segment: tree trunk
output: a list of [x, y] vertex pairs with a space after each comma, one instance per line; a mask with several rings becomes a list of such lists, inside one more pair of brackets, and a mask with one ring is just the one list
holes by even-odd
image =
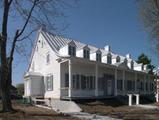
[[0, 75], [1, 73], [0, 80], [0, 85], [2, 86], [0, 86], [2, 101], [2, 108], [3, 106], [2, 111], [4, 112], [8, 112], [12, 111], [11, 96], [10, 92], [11, 84], [11, 73], [10, 69], [11, 70], [9, 66], [8, 65], [7, 59], [6, 56], [6, 47], [5, 47], [6, 45], [5, 44], [7, 43], [3, 42], [0, 47], [1, 47], [1, 69], [0, 73], [1, 71]]

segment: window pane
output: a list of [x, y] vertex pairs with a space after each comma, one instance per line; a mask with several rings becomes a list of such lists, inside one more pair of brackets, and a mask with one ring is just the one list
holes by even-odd
[[86, 89], [86, 77], [83, 75], [81, 75], [81, 87], [82, 89]]
[[79, 75], [77, 73], [76, 78], [76, 89], [79, 89], [80, 83]]
[[67, 72], [65, 75], [65, 87], [69, 87], [69, 74]]
[[53, 90], [53, 75], [49, 76], [46, 77], [47, 87], [48, 92], [49, 91]]
[[73, 87], [75, 90], [76, 86], [76, 77], [77, 76], [73, 75]]
[[50, 54], [47, 54], [46, 58], [46, 62], [47, 64], [50, 63]]

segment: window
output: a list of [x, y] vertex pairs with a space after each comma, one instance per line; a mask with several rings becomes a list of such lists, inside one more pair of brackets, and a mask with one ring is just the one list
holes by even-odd
[[69, 55], [74, 56], [76, 56], [76, 48], [73, 46], [69, 46]]
[[64, 87], [69, 87], [69, 74], [67, 72], [65, 75], [65, 83]]
[[111, 55], [108, 55], [107, 58], [107, 63], [110, 64], [111, 64], [112, 60], [111, 62]]
[[133, 81], [129, 80], [127, 80], [127, 90], [130, 91], [134, 90], [134, 85]]
[[131, 61], [131, 69], [134, 69], [134, 63], [135, 62]]
[[50, 62], [50, 54], [48, 53], [46, 57], [46, 63], [49, 64]]
[[146, 83], [145, 87], [146, 85], [146, 91], [148, 91], [148, 83], [146, 81], [145, 85]]
[[87, 50], [84, 49], [83, 53], [84, 51], [83, 55], [85, 55], [83, 57], [87, 59], [91, 58], [90, 57], [90, 52], [91, 51]]
[[122, 90], [122, 80], [120, 79], [121, 80], [117, 80], [117, 88], [118, 90]]
[[47, 84], [46, 83], [47, 87], [47, 91], [52, 91], [53, 89], [53, 75], [50, 75], [46, 76], [46, 82]]
[[75, 90], [76, 86], [76, 77], [77, 76], [73, 75], [73, 87]]
[[80, 77], [77, 73], [76, 78], [76, 89], [79, 89], [80, 87]]
[[99, 90], [103, 90], [104, 88], [104, 78], [103, 77], [99, 77], [98, 80], [98, 86]]
[[86, 76], [82, 75], [81, 75], [81, 87], [82, 89], [86, 89]]
[[121, 62], [120, 61], [120, 57], [117, 57], [116, 60], [117, 63]]
[[41, 43], [41, 47], [43, 48], [44, 44], [43, 40]]
[[100, 61], [101, 63], [101, 54], [100, 53], [96, 53], [96, 61]]

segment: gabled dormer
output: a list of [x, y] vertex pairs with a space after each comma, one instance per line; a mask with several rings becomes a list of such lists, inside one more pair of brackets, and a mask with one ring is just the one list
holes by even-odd
[[137, 64], [139, 63], [134, 62], [134, 70], [140, 71], [144, 70], [144, 65], [141, 63]]
[[108, 53], [103, 56], [102, 57], [102, 61], [103, 63], [112, 64], [112, 56], [110, 52]]
[[65, 55], [76, 56], [76, 45], [74, 41], [72, 40], [73, 41], [69, 41], [66, 45], [61, 48], [60, 49], [59, 51], [61, 55]]
[[115, 55], [113, 56], [112, 57], [112, 64], [120, 63], [121, 61], [121, 59], [119, 55]]
[[86, 59], [90, 59], [90, 47], [89, 49], [88, 45], [86, 45], [78, 49], [76, 53], [77, 57], [81, 57]]
[[127, 65], [129, 68], [130, 69], [134, 69], [134, 61], [131, 59], [129, 59]]
[[101, 59], [102, 53], [100, 49], [99, 49], [95, 51], [90, 54], [90, 59], [96, 61], [101, 62]]

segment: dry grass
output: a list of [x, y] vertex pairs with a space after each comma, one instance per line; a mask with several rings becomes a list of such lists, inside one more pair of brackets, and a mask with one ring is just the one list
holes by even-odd
[[0, 120], [77, 120], [79, 119], [68, 116], [61, 115], [56, 113], [52, 110], [45, 109], [36, 107], [35, 106], [25, 105], [18, 103], [14, 101], [13, 102], [13, 106], [16, 111], [17, 112], [7, 113], [0, 113]]
[[[101, 101], [92, 101], [78, 102], [79, 106], [86, 112], [92, 113], [95, 114], [104, 115], [116, 118], [119, 118], [127, 120], [159, 120], [159, 111], [155, 110], [151, 110], [145, 109], [134, 107], [130, 107], [126, 105], [121, 105], [117, 104], [119, 102], [117, 101], [109, 101], [109, 103], [108, 104], [107, 100], [101, 100], [103, 101], [99, 100]], [[116, 107], [113, 103], [114, 102], [116, 103]]]

